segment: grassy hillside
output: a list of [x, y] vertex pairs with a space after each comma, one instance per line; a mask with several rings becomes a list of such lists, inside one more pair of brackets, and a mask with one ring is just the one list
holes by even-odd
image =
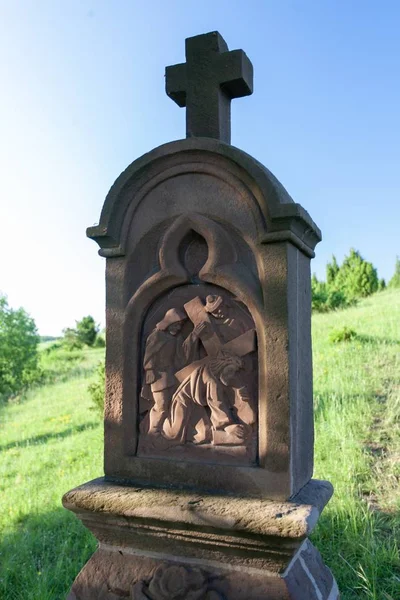
[[[53, 600], [64, 599], [72, 579], [95, 548], [95, 541], [76, 519], [61, 506], [61, 496], [67, 490], [102, 473], [102, 421], [91, 409], [87, 390], [95, 366], [101, 359], [105, 351], [91, 350], [84, 352], [83, 361], [75, 361], [69, 373], [58, 373], [57, 382], [30, 392], [20, 402], [0, 407], [2, 433], [0, 445], [0, 532], [0, 599], [5, 600]], [[54, 368], [54, 360], [47, 370]]]
[[[399, 431], [400, 409], [400, 291], [386, 291], [364, 301], [357, 307], [333, 314], [317, 315], [313, 319], [316, 440], [316, 477], [329, 479], [335, 485], [335, 496], [322, 516], [313, 539], [337, 577], [343, 599], [400, 600], [399, 534], [400, 530], [400, 497], [398, 483], [400, 472], [400, 441]], [[2, 531], [0, 546], [0, 598], [7, 600], [62, 600], [76, 575], [95, 547], [95, 541], [74, 516], [61, 507], [60, 499], [64, 492], [102, 473], [102, 423], [96, 413], [91, 410], [87, 387], [93, 376], [93, 370], [102, 356], [102, 351], [91, 350], [66, 373], [53, 375], [55, 383], [32, 391], [18, 402], [0, 408], [2, 433], [0, 444], [0, 527]], [[346, 326], [355, 330], [357, 335], [352, 341], [335, 344], [329, 341], [330, 332]]]
[[[362, 598], [380, 600], [400, 600], [400, 495], [399, 491], [400, 459], [400, 290], [380, 293], [365, 300], [357, 307], [332, 314], [315, 315], [313, 319], [314, 387], [316, 435], [316, 457], [315, 477], [328, 479], [335, 485], [335, 494], [323, 515], [313, 539], [336, 576], [344, 599]], [[333, 344], [329, 339], [331, 333], [344, 327], [352, 328], [357, 335], [352, 341]]]

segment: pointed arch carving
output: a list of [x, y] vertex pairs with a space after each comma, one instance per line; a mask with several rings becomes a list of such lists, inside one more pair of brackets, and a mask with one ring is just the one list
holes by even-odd
[[184, 237], [192, 230], [204, 238], [208, 246], [208, 259], [199, 272], [199, 279], [205, 282], [214, 283], [225, 288], [246, 304], [250, 302], [249, 311], [256, 312], [261, 309], [262, 299], [260, 288], [256, 279], [241, 262], [232, 239], [232, 235], [227, 232], [226, 228], [215, 221], [195, 212], [178, 218], [167, 230], [162, 240], [159, 251], [160, 270], [144, 281], [130, 300], [127, 307], [128, 315], [134, 306], [136, 312], [143, 314], [155, 297], [175, 286], [190, 282], [190, 275], [182, 264], [179, 255], [179, 246]]

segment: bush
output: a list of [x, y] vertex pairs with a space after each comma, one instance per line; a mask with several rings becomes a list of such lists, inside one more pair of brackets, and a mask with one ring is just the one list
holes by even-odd
[[60, 349], [64, 347], [63, 342], [64, 341], [57, 341], [43, 349], [41, 353], [42, 356], [45, 355], [53, 353], [56, 350]]
[[359, 298], [367, 296], [379, 290], [384, 289], [385, 285], [384, 280], [378, 280], [377, 270], [373, 267], [372, 263], [365, 261], [358, 251], [351, 249], [349, 255], [345, 257], [341, 266], [339, 266], [335, 257], [332, 257], [332, 262], [327, 264], [326, 271], [326, 282], [320, 282], [313, 274], [312, 283], [312, 309], [318, 312], [326, 312], [332, 310], [346, 307], [355, 304]]
[[84, 344], [89, 346], [93, 346], [96, 339], [97, 334], [100, 328], [97, 326], [93, 317], [89, 315], [76, 322], [76, 332], [78, 340]]
[[0, 296], [0, 398], [4, 399], [19, 392], [30, 384], [40, 379], [41, 374], [38, 364], [39, 356], [38, 351], [39, 337], [34, 320], [29, 316], [23, 308], [15, 310], [9, 307], [5, 296]]
[[317, 312], [326, 312], [337, 309], [344, 308], [355, 303], [354, 301], [350, 302], [347, 298], [343, 291], [336, 289], [327, 283], [318, 281], [315, 275], [312, 276], [312, 309]]
[[79, 338], [76, 330], [72, 328], [67, 328], [63, 330], [63, 337], [61, 341], [62, 345], [67, 349], [72, 351], [73, 350], [79, 350], [83, 348], [83, 342]]
[[391, 288], [400, 288], [400, 261], [399, 257], [396, 257], [395, 270], [394, 274], [390, 281], [389, 282], [388, 286]]
[[106, 344], [105, 342], [105, 338], [101, 335], [97, 335], [96, 339], [93, 345], [94, 348], [104, 348]]
[[93, 405], [92, 409], [98, 411], [102, 416], [104, 412], [105, 384], [105, 366], [104, 362], [99, 363], [97, 370], [97, 380], [88, 386], [88, 391], [91, 397]]
[[[63, 336], [62, 341], [64, 345], [72, 349], [81, 349], [85, 345], [92, 347], [95, 343], [99, 329], [91, 315], [84, 317], [79, 321], [76, 321], [76, 328], [67, 328], [63, 330]], [[99, 347], [102, 347], [101, 341]]]
[[352, 329], [345, 326], [342, 329], [332, 330], [329, 335], [329, 341], [333, 343], [337, 343], [351, 341], [357, 338], [357, 333]]
[[387, 285], [386, 286], [386, 282], [384, 278], [383, 278], [379, 280], [378, 289], [378, 291], [382, 291], [386, 289]]
[[327, 279], [327, 284], [333, 284], [335, 280], [340, 268], [338, 264], [335, 256], [333, 254], [332, 259], [332, 263], [327, 263], [326, 271]]
[[377, 291], [379, 284], [377, 271], [370, 262], [364, 260], [358, 251], [351, 249], [349, 255], [345, 257], [343, 263], [338, 269], [332, 283], [335, 289], [342, 291], [350, 302], [359, 298], [368, 296]]

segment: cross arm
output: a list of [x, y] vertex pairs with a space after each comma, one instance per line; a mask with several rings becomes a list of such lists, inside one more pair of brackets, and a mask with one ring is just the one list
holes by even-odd
[[221, 88], [231, 99], [251, 95], [253, 91], [253, 67], [251, 62], [243, 50], [233, 50], [235, 51], [225, 52], [218, 56], [218, 78], [220, 82]]
[[207, 337], [202, 339], [202, 343], [206, 350], [209, 356], [216, 356], [222, 345], [220, 340], [215, 332], [207, 312], [206, 313], [204, 305], [198, 296], [193, 299], [184, 305], [185, 311], [195, 327], [202, 323], [207, 323], [211, 334]]
[[187, 79], [187, 65], [183, 63], [179, 64], [166, 67], [165, 75], [166, 81], [166, 93], [179, 107], [186, 107]]
[[[256, 333], [254, 329], [250, 329], [233, 340], [221, 346], [221, 350], [222, 350], [240, 357], [244, 356], [256, 349]], [[213, 357], [209, 355], [204, 358], [191, 363], [179, 371], [174, 374], [177, 379], [181, 384], [197, 367], [208, 363]]]

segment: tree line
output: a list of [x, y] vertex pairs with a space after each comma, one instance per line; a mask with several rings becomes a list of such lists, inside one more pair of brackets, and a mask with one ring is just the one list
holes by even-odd
[[[358, 251], [351, 248], [349, 253], [344, 259], [340, 266], [335, 257], [326, 265], [326, 281], [319, 281], [315, 274], [312, 277], [312, 309], [317, 312], [325, 312], [350, 306], [356, 304], [359, 299], [366, 297], [378, 291], [385, 289], [387, 285], [384, 279], [379, 279], [377, 270], [372, 263], [364, 259]], [[398, 256], [396, 260], [394, 274], [387, 286], [393, 288], [400, 287], [400, 260]]]
[[104, 336], [99, 335], [99, 328], [92, 316], [87, 316], [76, 322], [76, 327], [64, 329], [62, 337], [56, 338], [50, 336], [40, 337], [34, 320], [23, 308], [14, 309], [10, 307], [6, 296], [0, 294], [0, 403], [20, 393], [34, 384], [44, 383], [44, 372], [41, 366], [39, 347], [40, 341], [47, 341], [51, 344], [43, 352], [47, 354], [58, 353], [58, 359], [65, 350], [73, 359], [72, 351], [81, 349], [85, 347], [100, 347], [105, 346]]

